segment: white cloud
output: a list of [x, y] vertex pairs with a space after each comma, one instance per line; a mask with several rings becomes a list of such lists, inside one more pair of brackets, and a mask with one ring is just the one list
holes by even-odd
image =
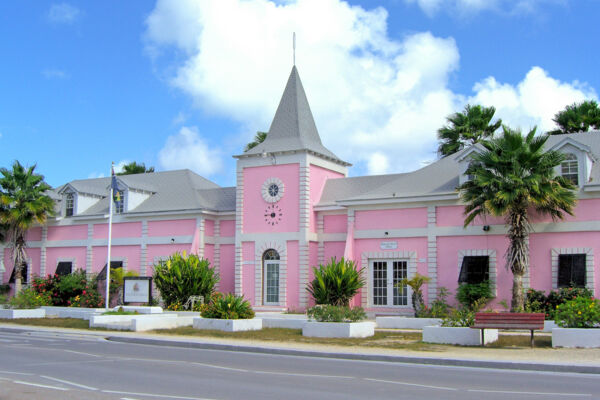
[[79, 9], [67, 3], [56, 3], [52, 5], [47, 15], [48, 20], [52, 23], [59, 24], [70, 24], [74, 22], [78, 19], [81, 14]]
[[[387, 13], [382, 7], [368, 11], [340, 0], [292, 0], [275, 3], [267, 0], [174, 1], [160, 0], [147, 20], [146, 40], [152, 55], [174, 50], [178, 53], [173, 59], [171, 85], [188, 94], [200, 109], [236, 120], [248, 129], [245, 140], [250, 140], [256, 131], [268, 129], [291, 67], [292, 55], [292, 31], [297, 33], [297, 64], [323, 143], [340, 157], [356, 164], [359, 172], [381, 173], [412, 170], [436, 156], [436, 132], [445, 122], [445, 117], [463, 107], [468, 98], [449, 89], [449, 79], [459, 68], [459, 51], [453, 38], [439, 38], [428, 32], [411, 34], [397, 40], [387, 37]], [[562, 83], [545, 75], [546, 79], [532, 70], [519, 85], [496, 88], [491, 81], [480, 82], [475, 88], [473, 99], [484, 102], [493, 95], [510, 103], [511, 95], [515, 98], [513, 108], [506, 106], [507, 121], [513, 121], [512, 115], [521, 116], [524, 122], [542, 120], [546, 126], [557, 103], [549, 100], [564, 97], [566, 102], [587, 95], [582, 85]], [[544, 88], [544, 99], [536, 105], [531, 97], [538, 88]], [[214, 154], [196, 134], [201, 154]], [[212, 164], [198, 166], [197, 171], [214, 171]], [[190, 134], [183, 130], [176, 136], [182, 143]], [[189, 163], [198, 158], [191, 157], [166, 157], [170, 160], [184, 159]], [[484, 2], [469, 0], [473, 7]]]
[[490, 10], [507, 14], [519, 14], [532, 13], [538, 10], [542, 5], [555, 4], [566, 4], [566, 0], [403, 0], [409, 4], [417, 4], [427, 15], [432, 16], [444, 9], [451, 13], [457, 12], [462, 15], [468, 15]]
[[69, 78], [69, 75], [64, 71], [56, 69], [43, 69], [42, 74], [45, 78], [50, 79], [65, 79]]
[[566, 105], [592, 98], [597, 99], [597, 95], [593, 89], [576, 81], [571, 83], [565, 83], [550, 77], [548, 73], [539, 67], [533, 67], [526, 75], [524, 79], [516, 85], [504, 84], [499, 83], [494, 77], [489, 77], [473, 86], [475, 94], [468, 102], [482, 104], [488, 106], [495, 106], [497, 110], [496, 115], [503, 119], [504, 123], [514, 127], [519, 127], [526, 130], [536, 125], [540, 131], [545, 131], [557, 128], [552, 119], [557, 112], [563, 109]]
[[104, 173], [95, 172], [91, 172], [87, 177], [87, 179], [89, 179], [102, 178], [106, 176]]
[[195, 127], [182, 127], [178, 133], [168, 137], [164, 146], [160, 151], [158, 156], [160, 165], [165, 169], [190, 169], [202, 175], [208, 176], [219, 172], [222, 168], [222, 155], [219, 150], [208, 146]]
[[131, 161], [126, 159], [124, 160], [122, 160], [116, 163], [114, 167], [114, 171], [115, 173], [119, 173], [123, 172], [124, 166], [131, 163]]

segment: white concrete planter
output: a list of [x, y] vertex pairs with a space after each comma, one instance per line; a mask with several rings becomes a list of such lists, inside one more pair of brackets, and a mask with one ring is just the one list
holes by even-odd
[[[430, 326], [423, 327], [423, 342], [445, 344], [452, 344], [468, 346], [474, 346], [481, 345], [481, 330], [467, 327], [452, 327]], [[498, 340], [498, 329], [485, 329], [484, 334], [484, 338], [485, 344], [491, 343]]]
[[553, 328], [558, 328], [558, 325], [552, 320], [545, 320], [544, 323], [544, 327], [542, 331], [543, 332], [551, 333]]
[[239, 319], [235, 320], [231, 319], [221, 319], [199, 318], [197, 317], [193, 319], [193, 328], [197, 329], [212, 330], [217, 330], [229, 332], [259, 330], [263, 328], [262, 319], [258, 318], [248, 319]]
[[552, 347], [583, 348], [600, 348], [600, 328], [591, 328], [587, 329], [583, 328], [554, 328], [552, 331]]
[[121, 306], [117, 306], [113, 308], [113, 311], [119, 311], [119, 309], [123, 309], [123, 311], [132, 312], [137, 312], [140, 314], [159, 314], [163, 313], [163, 309], [161, 307], [155, 306], [127, 306], [123, 305]]
[[422, 329], [426, 326], [432, 326], [441, 324], [442, 320], [438, 318], [424, 318], [388, 316], [389, 317], [376, 317], [377, 328], [392, 329]]
[[90, 319], [90, 328], [102, 328], [118, 330], [128, 330], [137, 331], [166, 328], [164, 329], [180, 326], [175, 321], [179, 317], [175, 314], [144, 314], [140, 315], [92, 315]]
[[298, 329], [302, 329], [307, 322], [307, 318], [299, 318], [295, 319], [289, 318], [263, 318], [263, 328], [275, 328]]
[[45, 315], [45, 310], [39, 308], [37, 309], [0, 309], [0, 319], [15, 319], [36, 318], [45, 318], [46, 314]]
[[303, 326], [302, 331], [303, 336], [316, 337], [341, 338], [362, 338], [369, 337], [374, 335], [375, 326], [375, 322], [354, 322], [348, 323], [326, 322], [319, 322], [309, 321]]

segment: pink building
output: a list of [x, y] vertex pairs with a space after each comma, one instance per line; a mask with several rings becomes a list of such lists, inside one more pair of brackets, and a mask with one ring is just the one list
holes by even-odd
[[[258, 309], [303, 309], [312, 303], [305, 288], [312, 275], [311, 267], [327, 262], [332, 257], [352, 258], [362, 268], [367, 284], [354, 301], [374, 313], [411, 313], [410, 291], [394, 288], [397, 282], [418, 272], [431, 278], [424, 295], [427, 303], [434, 299], [438, 288], [443, 286], [454, 292], [459, 282], [476, 282], [489, 278], [497, 301], [511, 299], [512, 274], [505, 268], [504, 255], [507, 248], [506, 229], [502, 220], [488, 219], [463, 228], [463, 208], [454, 189], [468, 177], [463, 174], [477, 145], [410, 173], [347, 178], [349, 164], [324, 147], [320, 139], [298, 72], [294, 66], [288, 81], [265, 142], [237, 157], [237, 187], [223, 188], [187, 170], [162, 172], [118, 177], [125, 201], [115, 217], [113, 227], [113, 262], [149, 276], [156, 261], [176, 251], [193, 251], [209, 259], [221, 276], [218, 291], [242, 294]], [[556, 172], [572, 179], [579, 187], [576, 215], [557, 224], [547, 219], [535, 219], [530, 239], [531, 267], [525, 279], [526, 286], [546, 291], [572, 283], [592, 289], [596, 295], [600, 292], [594, 255], [600, 245], [600, 143], [600, 131], [550, 137], [547, 146], [570, 155]], [[107, 225], [109, 178], [72, 181], [54, 191], [61, 216], [29, 232], [29, 276], [80, 269], [96, 274], [106, 265]], [[9, 249], [0, 244], [0, 282], [9, 281], [12, 269]]]

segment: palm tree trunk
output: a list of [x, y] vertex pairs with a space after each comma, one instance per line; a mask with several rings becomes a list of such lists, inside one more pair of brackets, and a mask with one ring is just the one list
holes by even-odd
[[510, 242], [506, 257], [507, 261], [507, 266], [513, 274], [513, 282], [511, 308], [511, 312], [522, 312], [524, 308], [523, 277], [528, 269], [529, 263], [529, 253], [528, 238], [530, 226], [528, 219], [527, 208], [523, 206], [513, 208], [508, 217], [509, 230], [508, 235]]
[[13, 263], [15, 270], [15, 294], [17, 294], [22, 290], [23, 267], [25, 263], [26, 257], [25, 247], [26, 247], [25, 235], [24, 232], [15, 232], [14, 234], [15, 236], [13, 246]]
[[515, 273], [513, 273], [512, 299], [511, 304], [511, 312], [522, 312], [524, 309], [524, 302], [525, 298], [523, 290], [523, 275]]

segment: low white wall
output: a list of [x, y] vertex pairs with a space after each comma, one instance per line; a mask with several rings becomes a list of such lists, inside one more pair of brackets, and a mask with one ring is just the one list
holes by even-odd
[[136, 318], [131, 321], [131, 331], [145, 331], [159, 329], [171, 329], [179, 327], [189, 326], [193, 326], [193, 321], [195, 317], [191, 316], [187, 317], [182, 317], [181, 316], [174, 318]]
[[241, 331], [258, 330], [262, 329], [263, 326], [263, 322], [260, 318], [232, 320], [228, 319], [217, 319], [199, 318], [197, 317], [193, 319], [193, 327], [196, 329], [213, 330], [217, 330], [229, 332]]
[[[93, 327], [121, 330], [133, 330], [134, 328], [132, 321], [137, 320], [169, 320], [178, 318], [176, 314], [147, 314], [143, 315], [93, 315], [90, 319], [90, 328], [95, 328]], [[159, 328], [150, 328], [154, 330]]]
[[[430, 326], [423, 327], [423, 334], [422, 338], [423, 342], [445, 344], [453, 344], [471, 346], [481, 345], [481, 333], [480, 329], [474, 329], [467, 327], [452, 327]], [[491, 343], [498, 340], [498, 329], [485, 329], [484, 334], [484, 338], [485, 344]]]
[[343, 338], [363, 338], [373, 336], [375, 328], [375, 323], [367, 321], [365, 322], [340, 323], [332, 322], [320, 322], [308, 321], [302, 329], [303, 336], [316, 337]]
[[425, 318], [405, 317], [390, 316], [386, 317], [376, 317], [377, 328], [390, 329], [422, 329], [426, 326], [433, 326], [441, 324], [442, 320], [438, 318]]
[[298, 329], [302, 329], [308, 320], [305, 318], [298, 318], [294, 319], [290, 318], [262, 318], [263, 322], [263, 328], [277, 328]]
[[158, 314], [163, 313], [163, 309], [161, 307], [155, 306], [128, 306], [122, 305], [124, 306], [117, 306], [112, 309], [115, 311], [117, 311], [122, 308], [124, 312], [125, 311], [132, 312], [137, 312], [140, 314]]
[[[94, 308], [72, 307], [68, 307], [46, 306], [40, 307], [45, 310], [47, 316], [54, 316], [68, 318], [79, 318], [79, 313], [87, 314], [101, 313], [105, 312], [107, 310], [104, 308]], [[72, 313], [73, 317], [67, 316]], [[88, 317], [83, 319], [89, 319]]]
[[542, 331], [543, 332], [551, 333], [553, 331], [551, 330], [558, 327], [558, 325], [552, 320], [545, 320], [544, 323], [544, 327]]
[[582, 348], [600, 348], [600, 328], [592, 328], [588, 329], [580, 328], [554, 328], [552, 331], [552, 347], [562, 347], [573, 348], [577, 347]]
[[44, 318], [46, 315], [44, 309], [39, 308], [37, 309], [0, 309], [0, 319], [15, 319], [36, 318]]

